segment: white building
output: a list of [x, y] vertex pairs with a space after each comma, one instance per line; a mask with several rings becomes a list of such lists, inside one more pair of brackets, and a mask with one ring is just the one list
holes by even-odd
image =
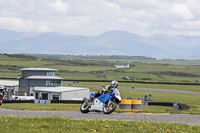
[[22, 74], [21, 73], [21, 77], [19, 79], [19, 86], [20, 94], [22, 94], [25, 96], [34, 96], [36, 100], [37, 99], [41, 99], [58, 100], [83, 100], [84, 97], [89, 98], [90, 90], [89, 88], [69, 87], [65, 87], [61, 86], [63, 78], [55, 76], [55, 72], [59, 71], [55, 69], [45, 68], [22, 68], [24, 69], [20, 69]]
[[1, 85], [5, 87], [7, 98], [7, 99], [11, 100], [12, 99], [12, 95], [18, 95], [19, 82], [17, 81], [13, 81], [15, 80], [11, 81], [13, 80], [0, 80], [0, 87]]
[[41, 99], [58, 100], [83, 100], [84, 97], [89, 98], [90, 90], [89, 88], [72, 87], [66, 87], [61, 86], [57, 87], [34, 87], [33, 89], [34, 95], [36, 99]]
[[115, 64], [115, 67], [118, 68], [129, 68], [129, 64]]

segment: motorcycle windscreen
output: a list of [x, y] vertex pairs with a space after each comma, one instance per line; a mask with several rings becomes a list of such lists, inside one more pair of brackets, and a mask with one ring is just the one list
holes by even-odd
[[113, 96], [108, 94], [104, 94], [99, 97], [97, 99], [103, 103], [104, 103], [111, 99], [112, 97], [113, 99]]

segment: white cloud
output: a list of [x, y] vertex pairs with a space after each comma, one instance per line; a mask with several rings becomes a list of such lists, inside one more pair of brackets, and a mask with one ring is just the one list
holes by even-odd
[[181, 4], [173, 4], [171, 8], [171, 11], [176, 14], [179, 15], [184, 19], [189, 20], [193, 19], [193, 14], [191, 12], [185, 5]]
[[173, 23], [172, 25], [175, 29], [180, 30], [186, 30], [199, 31], [200, 29], [200, 20], [196, 21], [186, 21]]
[[142, 35], [149, 36], [158, 33], [187, 34], [191, 34], [200, 35], [200, 31], [195, 29], [199, 29], [200, 7], [200, 2], [196, 0], [140, 0], [138, 1], [132, 0], [72, 0], [21, 0], [0, 0], [0, 28], [5, 28], [13, 30], [22, 31], [39, 31], [37, 32], [53, 31], [62, 33], [67, 34], [76, 34], [91, 35], [93, 36], [111, 30], [123, 30]]
[[48, 32], [52, 31], [49, 26], [48, 26], [44, 23], [40, 23], [39, 26], [39, 31], [42, 32]]
[[62, 0], [56, 0], [55, 2], [47, 4], [50, 5], [48, 6], [54, 9], [56, 11], [63, 13], [67, 13], [67, 12], [69, 9], [69, 5], [66, 3], [62, 2]]
[[110, 8], [119, 8], [119, 6], [118, 5], [113, 3], [106, 0], [98, 0], [99, 2], [105, 5]]
[[[13, 28], [15, 30], [20, 31], [20, 29], [27, 29], [28, 28], [28, 30], [31, 26], [32, 22], [27, 20], [26, 22], [19, 18], [11, 17], [0, 17], [0, 22], [1, 28], [5, 28], [3, 27], [8, 28], [10, 28], [8, 29]], [[29, 25], [30, 27], [27, 26]]]

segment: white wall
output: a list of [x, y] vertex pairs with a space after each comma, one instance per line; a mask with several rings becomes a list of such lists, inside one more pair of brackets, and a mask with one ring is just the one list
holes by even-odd
[[[55, 93], [49, 92], [39, 92], [38, 91], [38, 98], [42, 97], [42, 93], [48, 93], [48, 99], [52, 100], [53, 99], [53, 95], [59, 95], [59, 100], [82, 100], [84, 97], [89, 98], [90, 93], [90, 89], [85, 89], [83, 90], [70, 91], [62, 92], [53, 92]], [[35, 93], [34, 91], [34, 97], [36, 92], [37, 93], [36, 91]]]
[[90, 93], [90, 89], [86, 89], [84, 90], [70, 91], [66, 92], [62, 92], [61, 97], [60, 101], [61, 100], [82, 100], [84, 97], [89, 98]]

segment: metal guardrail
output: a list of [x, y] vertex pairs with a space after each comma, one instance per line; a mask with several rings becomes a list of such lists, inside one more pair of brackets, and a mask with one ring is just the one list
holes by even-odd
[[178, 111], [179, 110], [186, 110], [190, 108], [191, 107], [186, 104], [177, 103], [163, 102], [148, 102], [148, 105], [151, 106], [151, 105], [158, 106], [165, 106], [176, 107], [173, 105], [176, 105]]
[[[83, 100], [50, 100], [52, 104], [53, 103], [59, 103], [74, 104], [79, 104], [83, 103]], [[3, 103], [4, 104], [10, 103], [8, 104], [15, 103], [34, 103], [35, 100], [4, 100]]]

